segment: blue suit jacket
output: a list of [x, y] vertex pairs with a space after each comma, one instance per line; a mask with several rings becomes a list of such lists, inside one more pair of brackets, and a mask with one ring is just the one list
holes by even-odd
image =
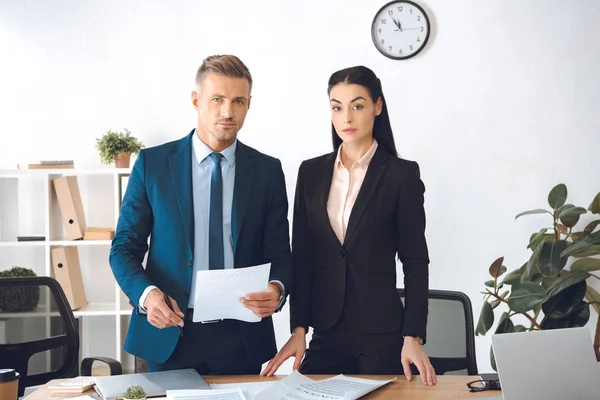
[[[179, 338], [177, 327], [158, 329], [149, 324], [146, 315], [137, 312], [139, 298], [148, 285], [155, 285], [175, 299], [182, 311], [186, 313], [192, 281], [194, 227], [191, 162], [192, 152], [192, 132], [182, 139], [143, 150], [139, 154], [131, 173], [110, 252], [110, 265], [118, 283], [134, 307], [124, 348], [129, 353], [156, 363], [163, 363], [171, 356]], [[232, 214], [232, 230], [235, 268], [272, 262], [270, 280], [280, 280], [288, 290], [292, 287], [293, 270], [289, 243], [288, 204], [284, 177], [280, 161], [260, 153], [238, 141], [236, 152], [236, 170]], [[257, 323], [240, 323], [247, 356], [252, 363], [260, 364], [277, 354], [272, 321], [270, 316]], [[144, 255], [149, 250], [145, 270], [142, 264]]]

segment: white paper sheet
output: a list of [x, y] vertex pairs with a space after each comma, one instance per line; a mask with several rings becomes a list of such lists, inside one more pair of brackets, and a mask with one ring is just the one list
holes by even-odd
[[277, 382], [270, 387], [255, 395], [255, 400], [270, 400], [274, 399], [283, 400], [354, 400], [393, 381], [391, 380], [382, 381], [348, 377], [341, 375], [318, 381], [314, 381], [302, 375], [298, 372], [294, 371], [287, 377]]
[[200, 390], [166, 390], [166, 400], [247, 400], [246, 398], [240, 389], [225, 389], [221, 390], [204, 389]]
[[271, 264], [269, 263], [257, 266], [222, 270], [197, 271], [194, 303], [194, 311], [193, 322], [199, 322], [223, 319], [234, 319], [247, 322], [258, 322], [262, 320], [238, 300], [248, 294], [267, 290]]
[[265, 382], [249, 382], [241, 383], [219, 384], [212, 384], [210, 385], [212, 389], [230, 389], [239, 388], [243, 393], [247, 400], [255, 400], [255, 395], [273, 385], [276, 381], [267, 381]]

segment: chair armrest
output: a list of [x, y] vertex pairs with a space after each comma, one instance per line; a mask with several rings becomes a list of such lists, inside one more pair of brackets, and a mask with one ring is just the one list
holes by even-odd
[[94, 361], [98, 361], [106, 363], [109, 367], [110, 375], [122, 375], [122, 367], [121, 363], [111, 358], [105, 357], [89, 357], [82, 360], [81, 365], [80, 376], [92, 376], [92, 365]]

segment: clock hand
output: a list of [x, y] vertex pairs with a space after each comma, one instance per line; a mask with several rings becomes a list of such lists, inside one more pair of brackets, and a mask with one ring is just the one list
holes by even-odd
[[399, 31], [402, 31], [402, 29], [399, 19], [398, 21], [394, 18], [392, 18], [395, 24], [398, 28]]
[[402, 30], [416, 30], [421, 28], [405, 28]]

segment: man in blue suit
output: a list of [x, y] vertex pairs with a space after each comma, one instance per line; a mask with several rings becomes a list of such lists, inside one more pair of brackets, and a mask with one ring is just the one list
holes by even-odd
[[[237, 140], [237, 133], [242, 127], [250, 105], [252, 78], [245, 64], [234, 55], [207, 57], [196, 73], [196, 87], [191, 96], [198, 118], [197, 128], [182, 139], [141, 151], [132, 170], [110, 253], [110, 264], [116, 280], [134, 307], [125, 345], [126, 351], [146, 360], [151, 371], [187, 368], [195, 368], [200, 374], [258, 374], [262, 364], [277, 354], [271, 314], [280, 310], [291, 287], [293, 273], [289, 242], [288, 205], [283, 171], [279, 160], [260, 153]], [[203, 270], [241, 268], [270, 262], [272, 267], [267, 291], [248, 295], [239, 300], [263, 320], [256, 323], [228, 320], [192, 322], [196, 272]], [[141, 263], [149, 248], [145, 270]]]

